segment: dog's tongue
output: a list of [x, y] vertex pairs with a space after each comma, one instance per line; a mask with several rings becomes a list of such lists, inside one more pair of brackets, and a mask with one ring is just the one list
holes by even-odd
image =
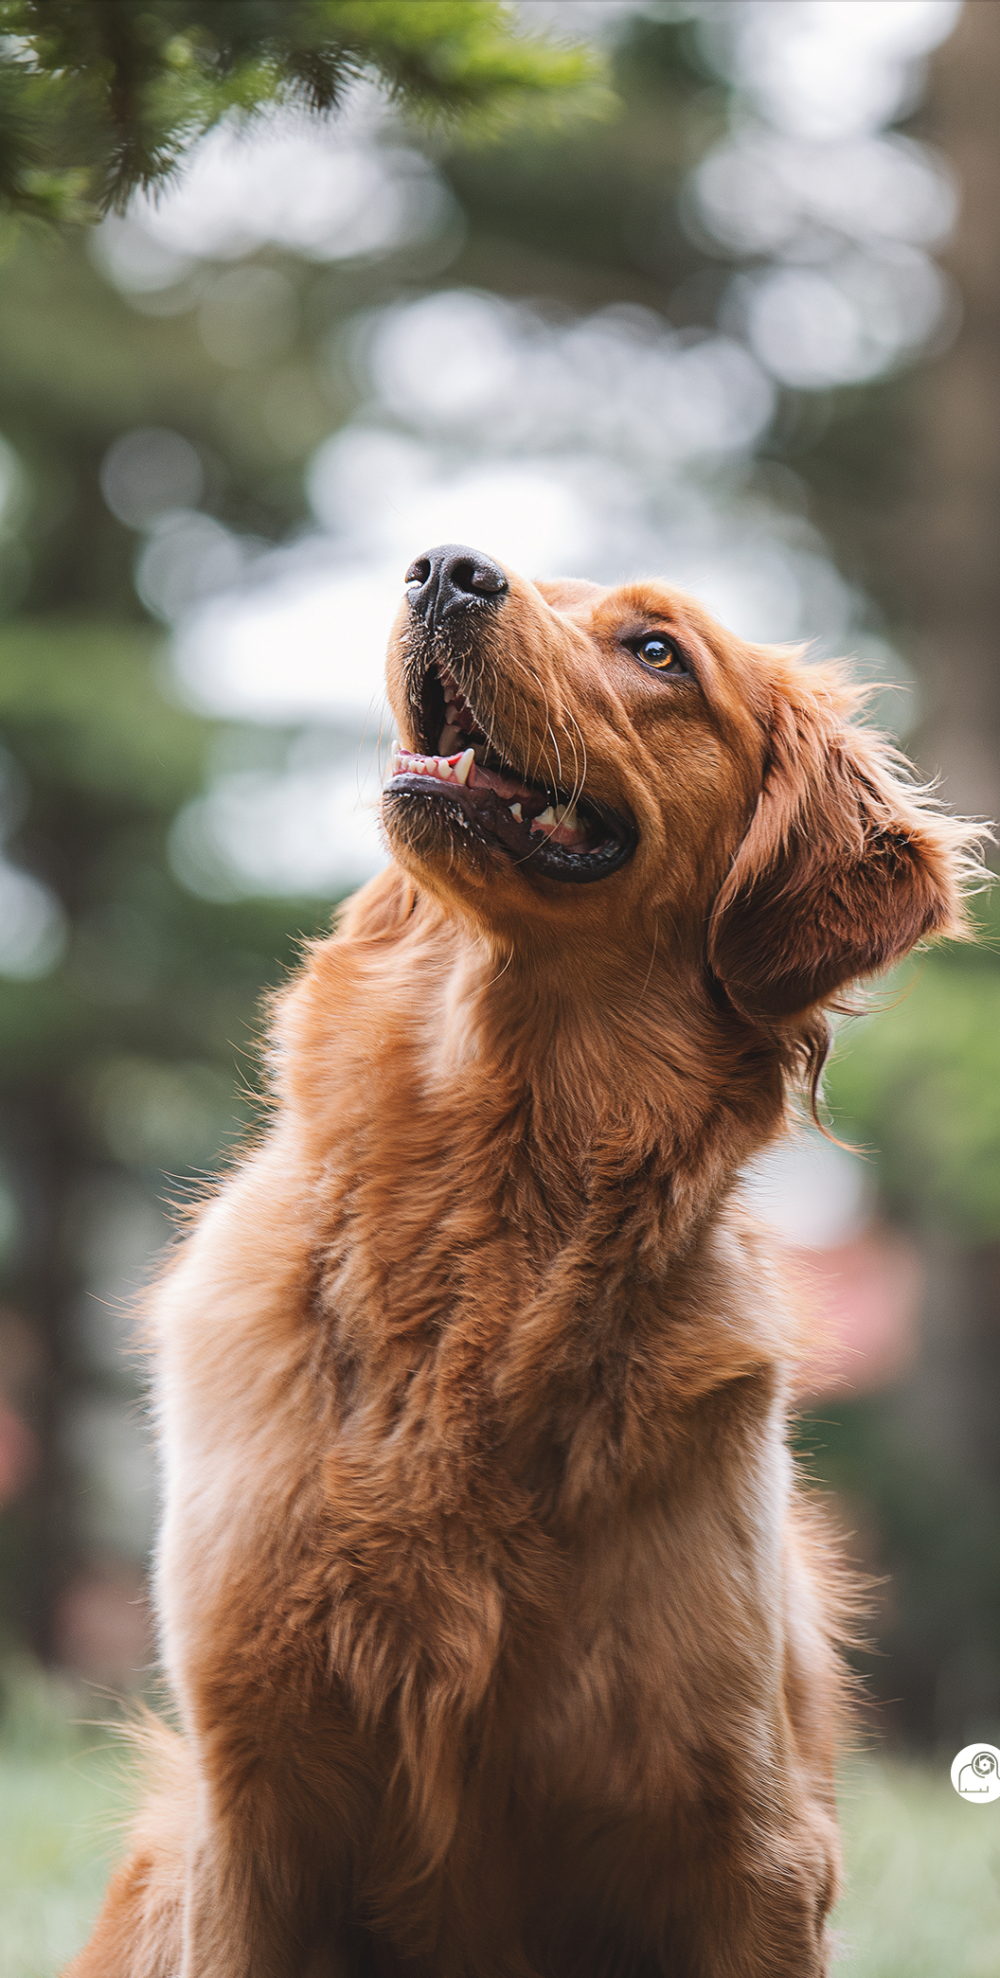
[[515, 777], [476, 763], [471, 748], [455, 756], [427, 755], [403, 749], [397, 742], [392, 751], [390, 777], [402, 774], [444, 782], [454, 781], [465, 788], [492, 792], [509, 810], [512, 820], [524, 831], [544, 834], [546, 839], [578, 851], [592, 848], [589, 833], [572, 805], [563, 803], [552, 804], [547, 794]]
[[545, 793], [473, 762], [469, 770], [468, 785], [473, 788], [490, 788], [509, 805], [516, 803], [521, 814], [518, 820], [528, 825], [530, 831], [543, 834], [545, 838], [572, 849], [585, 850], [589, 845], [589, 835], [572, 806], [563, 804], [553, 806]]
[[526, 810], [532, 809], [537, 813], [545, 807], [547, 800], [544, 793], [510, 776], [485, 767], [473, 761], [470, 767], [467, 780], [468, 788], [491, 788], [507, 803], [518, 799]]

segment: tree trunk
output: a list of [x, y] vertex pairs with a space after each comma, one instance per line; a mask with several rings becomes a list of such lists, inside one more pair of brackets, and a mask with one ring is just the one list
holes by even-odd
[[913, 468], [898, 539], [899, 574], [910, 605], [926, 699], [916, 754], [926, 766], [941, 770], [949, 802], [972, 813], [1000, 819], [1000, 144], [1000, 7], [995, 0], [967, 0], [955, 31], [935, 56], [921, 128], [951, 161], [961, 180], [962, 207], [956, 231], [942, 257], [960, 292], [964, 320], [955, 342], [942, 358], [919, 374], [915, 382]]

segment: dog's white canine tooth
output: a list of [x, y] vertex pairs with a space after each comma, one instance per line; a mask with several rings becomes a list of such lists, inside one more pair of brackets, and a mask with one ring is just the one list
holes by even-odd
[[510, 813], [515, 820], [519, 822], [523, 822], [522, 808], [521, 803], [519, 801], [512, 803], [509, 807]]
[[460, 756], [454, 772], [456, 781], [463, 786], [467, 783], [468, 778], [474, 759], [474, 752], [473, 748], [467, 748]]
[[532, 821], [539, 826], [555, 826], [558, 821], [555, 811], [552, 806], [549, 806], [537, 817]]

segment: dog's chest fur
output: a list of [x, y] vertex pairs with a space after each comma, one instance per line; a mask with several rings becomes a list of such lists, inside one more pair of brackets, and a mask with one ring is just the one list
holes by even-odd
[[[506, 1042], [498, 1062], [473, 1035], [443, 1050], [439, 1022], [448, 986], [417, 969], [389, 995], [356, 997], [329, 1077], [311, 1093], [293, 1092], [294, 1130], [269, 1142], [208, 1219], [214, 1297], [198, 1313], [190, 1282], [171, 1299], [179, 1330], [163, 1342], [162, 1406], [178, 1476], [160, 1558], [167, 1656], [182, 1697], [188, 1615], [203, 1635], [214, 1599], [230, 1678], [285, 1689], [282, 1736], [308, 1747], [328, 1711], [362, 1727], [358, 1764], [386, 1776], [399, 1760], [448, 1806], [474, 1746], [523, 1789], [570, 1804], [632, 1802], [646, 1766], [695, 1786], [696, 1755], [685, 1726], [703, 1721], [712, 1690], [728, 1697], [727, 1713], [768, 1712], [766, 1696], [748, 1697], [743, 1650], [748, 1630], [774, 1625], [746, 1587], [776, 1584], [784, 1491], [774, 1374], [775, 1298], [752, 1233], [734, 1210], [679, 1230], [666, 1151], [652, 1133], [637, 1150], [589, 1090], [577, 1104], [576, 1136], [566, 1140], [567, 1105], [546, 1098], [566, 1069], [551, 1053], [532, 1082]], [[236, 1585], [257, 1587], [257, 1630], [230, 1641], [225, 1614]], [[307, 1250], [309, 1297], [275, 1317], [283, 1277], [275, 1247], [288, 1253], [288, 1284]], [[184, 1478], [210, 1469], [216, 1488], [183, 1504]], [[734, 1539], [747, 1558], [746, 1585], [715, 1563], [731, 1557]], [[711, 1450], [724, 1436], [728, 1461], [721, 1489]], [[218, 1332], [217, 1379], [206, 1381], [211, 1333]], [[197, 1274], [197, 1237], [180, 1271]]]

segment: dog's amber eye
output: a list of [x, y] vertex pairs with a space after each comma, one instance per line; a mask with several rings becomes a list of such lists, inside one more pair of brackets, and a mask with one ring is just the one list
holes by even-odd
[[684, 674], [689, 670], [679, 650], [673, 641], [662, 633], [650, 633], [638, 639], [626, 641], [629, 647], [645, 665], [656, 671]]

